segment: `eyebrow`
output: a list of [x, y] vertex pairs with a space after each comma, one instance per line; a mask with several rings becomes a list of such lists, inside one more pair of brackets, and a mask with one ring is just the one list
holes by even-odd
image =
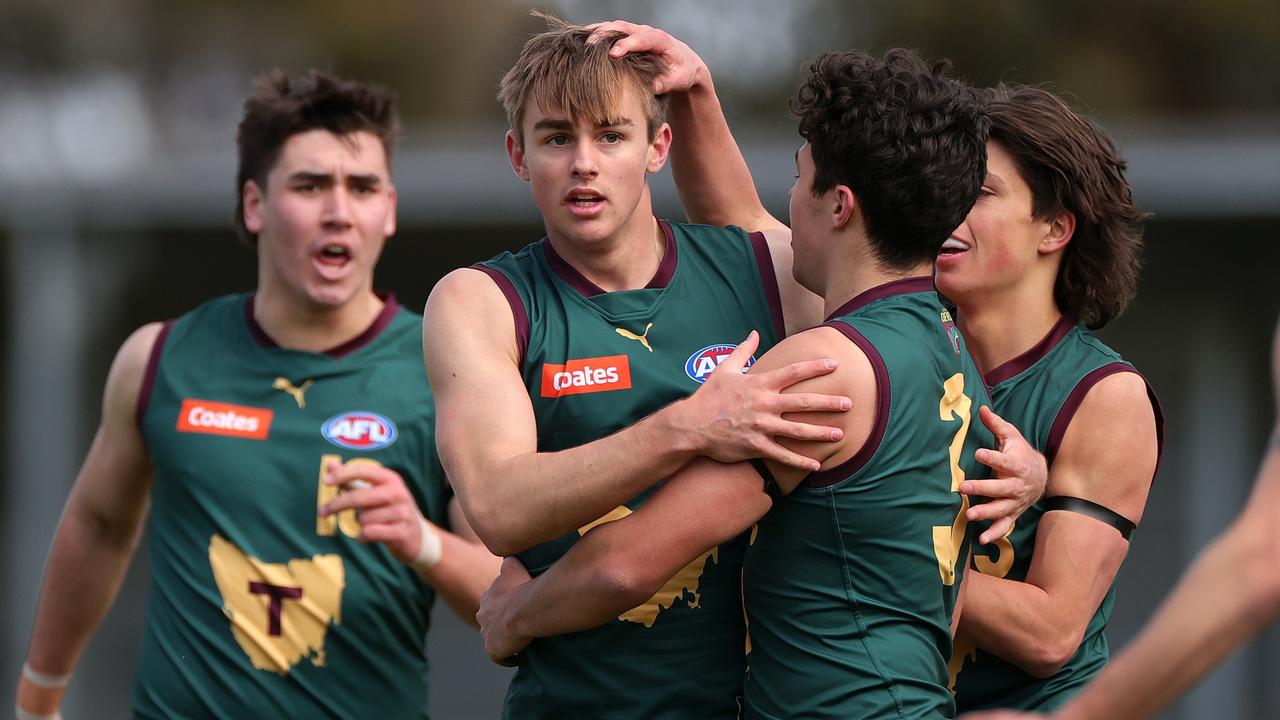
[[[557, 130], [564, 131], [573, 129], [574, 124], [571, 120], [552, 118], [544, 118], [534, 122], [533, 131], [546, 130]], [[624, 127], [633, 126], [634, 124], [628, 117], [620, 117], [618, 118], [607, 118], [594, 122], [595, 128]]]
[[[309, 183], [327, 185], [334, 183], [334, 175], [326, 172], [300, 171], [290, 175], [288, 179], [289, 183]], [[367, 173], [347, 173], [347, 182], [365, 185], [379, 185], [382, 178], [377, 174]]]
[[1007, 182], [999, 175], [993, 172], [988, 172], [984, 179], [984, 183], [990, 183], [1000, 189], [1007, 189]]

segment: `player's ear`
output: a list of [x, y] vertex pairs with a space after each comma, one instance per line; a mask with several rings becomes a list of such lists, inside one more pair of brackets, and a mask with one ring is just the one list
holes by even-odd
[[388, 209], [387, 216], [384, 222], [384, 236], [389, 238], [394, 235], [397, 228], [397, 211], [398, 195], [394, 184], [388, 184]]
[[647, 173], [656, 173], [664, 166], [670, 151], [672, 139], [672, 133], [669, 124], [664, 122], [655, 132], [649, 147], [647, 169]]
[[1074, 213], [1065, 210], [1047, 222], [1047, 232], [1042, 238], [1037, 249], [1042, 254], [1051, 254], [1060, 250], [1068, 244], [1073, 236], [1076, 223], [1076, 219]]
[[525, 156], [521, 141], [516, 136], [514, 132], [509, 130], [506, 134], [505, 139], [505, 146], [511, 166], [516, 175], [526, 182], [530, 181], [530, 176], [528, 168], [525, 162]]
[[261, 208], [264, 193], [255, 180], [249, 179], [245, 183], [242, 189], [243, 222], [247, 231], [251, 234], [256, 235], [260, 233], [262, 225]]
[[835, 203], [831, 211], [832, 229], [841, 230], [852, 221], [858, 209], [858, 202], [857, 197], [847, 185], [836, 185], [832, 192]]

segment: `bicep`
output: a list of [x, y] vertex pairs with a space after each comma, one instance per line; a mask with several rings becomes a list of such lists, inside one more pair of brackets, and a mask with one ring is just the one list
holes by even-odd
[[1137, 524], [1141, 520], [1155, 471], [1159, 451], [1155, 412], [1143, 379], [1134, 372], [1120, 372], [1102, 379], [1088, 391], [1070, 422], [1050, 468], [1047, 495], [1052, 496], [1069, 496], [1082, 498], [1101, 505]]
[[512, 313], [500, 291], [489, 278], [473, 270], [460, 270], [448, 275], [433, 291], [424, 315], [424, 354], [436, 404], [437, 418], [436, 436], [443, 466], [464, 502], [489, 463], [536, 450], [536, 420], [518, 367]]
[[152, 478], [152, 469], [138, 424], [138, 399], [145, 380], [147, 365], [161, 329], [158, 323], [142, 327], [124, 343], [113, 362], [104, 391], [101, 421], [77, 478], [70, 502], [71, 509], [86, 512], [99, 522], [127, 529], [131, 525], [135, 526], [146, 506]]

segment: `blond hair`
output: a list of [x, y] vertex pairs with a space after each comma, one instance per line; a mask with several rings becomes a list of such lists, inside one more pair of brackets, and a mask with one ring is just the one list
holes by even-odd
[[610, 58], [608, 51], [623, 34], [615, 32], [605, 34], [599, 42], [587, 43], [592, 30], [534, 11], [534, 15], [544, 19], [548, 25], [548, 30], [534, 36], [526, 43], [513, 67], [506, 73], [500, 84], [498, 99], [503, 104], [512, 130], [523, 145], [523, 122], [526, 105], [530, 99], [543, 109], [558, 108], [566, 112], [572, 121], [586, 120], [604, 125], [614, 124], [626, 87], [633, 88], [644, 106], [650, 140], [664, 121], [668, 102], [665, 96], [656, 96], [652, 89], [654, 80], [666, 70], [660, 57], [645, 53], [630, 53], [619, 59]]

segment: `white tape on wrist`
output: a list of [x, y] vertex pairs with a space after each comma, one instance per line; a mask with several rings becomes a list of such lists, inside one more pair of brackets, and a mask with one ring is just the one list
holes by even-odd
[[24, 663], [22, 670], [22, 676], [30, 682], [38, 687], [45, 689], [58, 689], [65, 688], [69, 683], [72, 677], [70, 674], [62, 675], [57, 675], [38, 672], [31, 668], [28, 663]]
[[15, 720], [63, 720], [59, 711], [52, 714], [39, 714], [28, 712], [15, 704]]
[[420, 513], [418, 519], [421, 531], [421, 539], [419, 552], [410, 564], [413, 569], [418, 572], [429, 570], [439, 563], [442, 555], [442, 544], [438, 533], [426, 520]]

